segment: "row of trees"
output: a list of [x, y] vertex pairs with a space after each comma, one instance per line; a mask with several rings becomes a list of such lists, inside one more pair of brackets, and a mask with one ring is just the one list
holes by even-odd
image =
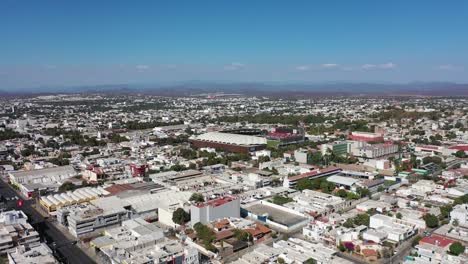
[[256, 115], [232, 116], [226, 116], [217, 118], [216, 121], [221, 122], [233, 123], [242, 122], [254, 123], [267, 124], [278, 124], [293, 125], [297, 125], [301, 122], [304, 122], [305, 124], [318, 123], [322, 123], [328, 119], [321, 115], [275, 115], [267, 113], [261, 113]]
[[157, 121], [149, 122], [129, 121], [124, 124], [124, 127], [130, 130], [134, 130], [151, 129], [156, 127], [174, 125], [178, 125], [183, 123], [181, 121], [175, 122], [161, 122]]
[[29, 137], [26, 135], [24, 135], [13, 130], [9, 129], [3, 129], [5, 130], [0, 130], [0, 141], [4, 140], [8, 140], [18, 138]]
[[351, 228], [362, 225], [369, 226], [370, 219], [370, 215], [367, 213], [362, 213], [364, 214], [359, 214], [354, 218], [348, 218], [343, 225], [344, 227]]

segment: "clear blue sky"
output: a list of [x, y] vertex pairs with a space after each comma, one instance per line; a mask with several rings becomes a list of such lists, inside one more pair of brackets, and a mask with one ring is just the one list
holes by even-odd
[[424, 0], [378, 1], [272, 1], [221, 1], [62, 1], [30, 1], [2, 0], [0, 6], [0, 89], [46, 86], [62, 86], [125, 83], [149, 83], [191, 80], [260, 81], [385, 81], [398, 82], [421, 81], [445, 81], [468, 82], [468, 0], [437, 1]]

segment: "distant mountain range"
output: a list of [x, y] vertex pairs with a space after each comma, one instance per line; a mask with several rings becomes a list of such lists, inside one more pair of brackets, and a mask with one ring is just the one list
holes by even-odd
[[461, 84], [445, 82], [416, 82], [404, 84], [384, 83], [367, 83], [339, 82], [317, 83], [295, 83], [291, 82], [279, 83], [243, 82], [213, 82], [191, 81], [171, 84], [144, 84], [139, 85], [135, 84], [124, 84], [53, 88], [27, 89], [21, 89], [21, 91], [0, 91], [0, 96], [7, 96], [41, 94], [72, 93], [98, 93], [121, 94], [132, 94], [136, 93], [153, 95], [168, 96], [193, 96], [218, 93], [237, 94], [252, 96], [304, 97], [331, 96], [468, 96], [468, 84]]

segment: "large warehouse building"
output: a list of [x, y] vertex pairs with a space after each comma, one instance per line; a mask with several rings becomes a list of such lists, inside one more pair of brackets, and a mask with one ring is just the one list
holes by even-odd
[[267, 143], [267, 139], [266, 138], [248, 135], [237, 134], [220, 132], [209, 132], [201, 135], [193, 136], [189, 139], [192, 145], [192, 146], [201, 148], [204, 147], [209, 147], [213, 148], [227, 151], [231, 152], [246, 153], [257, 151], [265, 148]]

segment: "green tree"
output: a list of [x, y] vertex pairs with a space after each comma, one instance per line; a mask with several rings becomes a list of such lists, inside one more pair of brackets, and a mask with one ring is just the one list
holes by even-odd
[[354, 219], [354, 223], [357, 225], [364, 225], [369, 226], [370, 217], [369, 214], [365, 213], [363, 214], [358, 214]]
[[197, 238], [203, 241], [205, 245], [209, 244], [215, 239], [215, 235], [214, 231], [205, 225], [204, 225], [201, 223], [196, 223], [194, 226], [194, 228], [197, 234]]
[[426, 214], [423, 218], [425, 221], [426, 225], [430, 228], [434, 228], [438, 226], [439, 225], [439, 221], [437, 217], [435, 215], [431, 214]]
[[198, 193], [193, 193], [189, 199], [189, 201], [194, 202], [196, 203], [205, 202], [204, 196], [202, 194]]
[[302, 179], [298, 181], [296, 185], [296, 189], [300, 191], [307, 189], [313, 189], [313, 186], [311, 180], [307, 179]]
[[275, 195], [271, 200], [271, 202], [278, 205], [282, 205], [289, 202], [292, 202], [293, 200], [292, 198], [278, 195]]
[[304, 263], [305, 264], [317, 264], [317, 261], [315, 259], [311, 258], [307, 259]]
[[237, 229], [235, 229], [233, 230], [234, 236], [237, 240], [248, 242], [249, 241], [253, 241], [253, 238], [251, 234], [250, 233], [243, 230]]
[[177, 224], [182, 225], [190, 221], [190, 214], [186, 212], [186, 211], [181, 208], [178, 208], [173, 212], [172, 221]]
[[396, 215], [397, 220], [398, 219], [401, 219], [402, 217], [402, 215], [399, 211]]
[[59, 188], [59, 192], [62, 192], [74, 190], [76, 187], [73, 183], [69, 182], [64, 182]]
[[441, 219], [444, 219], [449, 217], [450, 215], [450, 213], [453, 209], [454, 208], [450, 205], [445, 205], [447, 206], [442, 206], [440, 207], [441, 215], [440, 214]]
[[458, 197], [455, 199], [453, 204], [454, 206], [460, 204], [464, 204], [468, 203], [468, 194], [466, 194], [460, 197]]
[[414, 247], [419, 244], [419, 241], [423, 238], [419, 235], [418, 235], [416, 236], [415, 236], [412, 242], [412, 247]]
[[355, 200], [360, 198], [361, 197], [357, 194], [353, 192], [347, 192], [347, 194], [346, 199], [349, 200]]
[[274, 187], [280, 186], [282, 182], [281, 183], [281, 179], [277, 177], [273, 177], [271, 181], [271, 185]]
[[466, 152], [462, 150], [458, 150], [454, 155], [459, 158], [464, 158], [468, 156], [464, 153]]
[[331, 193], [335, 188], [335, 184], [331, 182], [329, 182], [325, 180], [326, 181], [322, 181], [320, 185], [320, 189], [325, 193]]
[[347, 196], [347, 192], [345, 190], [341, 189], [339, 190], [335, 193], [335, 194], [340, 197], [342, 198], [346, 198]]
[[343, 226], [347, 228], [351, 228], [354, 227], [354, 223], [352, 219], [350, 218], [348, 218], [343, 225]]
[[449, 248], [449, 253], [453, 254], [453, 255], [457, 256], [465, 252], [465, 246], [464, 246], [459, 242], [455, 242], [451, 244]]

